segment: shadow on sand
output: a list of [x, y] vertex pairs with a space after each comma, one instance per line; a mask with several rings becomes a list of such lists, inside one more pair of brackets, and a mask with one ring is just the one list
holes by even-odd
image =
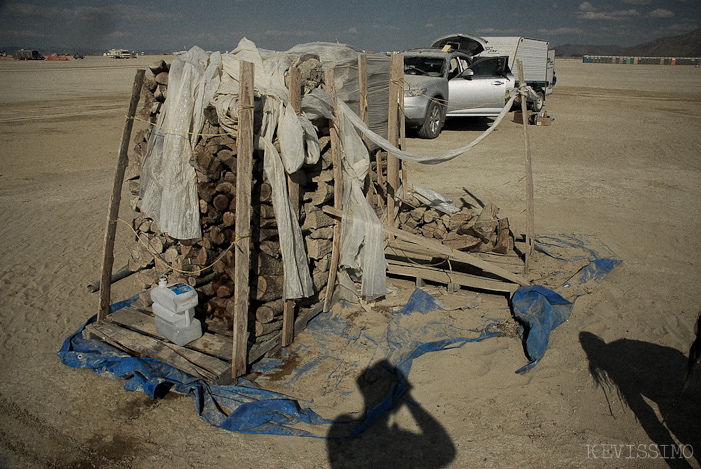
[[[365, 413], [360, 419], [347, 415], [338, 416], [329, 432], [327, 442], [330, 468], [367, 468], [390, 467], [413, 468], [441, 468], [447, 466], [456, 457], [456, 450], [449, 436], [441, 424], [410, 398], [410, 386], [401, 372], [393, 367], [385, 360], [366, 370], [358, 379], [357, 383], [365, 402]], [[410, 431], [400, 428], [395, 424], [390, 425], [391, 416], [406, 405], [414, 420], [418, 430]], [[385, 412], [374, 423], [372, 415], [382, 410], [384, 396], [400, 394], [403, 388], [406, 392], [396, 405]], [[348, 436], [359, 431], [364, 427], [368, 428], [353, 437]]]
[[[691, 384], [674, 406], [675, 397], [681, 388], [688, 360], [684, 354], [676, 349], [638, 340], [621, 339], [608, 343], [593, 333], [580, 332], [580, 342], [589, 360], [589, 370], [597, 385], [602, 388], [606, 396], [611, 414], [615, 418], [611, 403], [610, 391], [615, 389], [620, 399], [628, 405], [653, 443], [659, 447], [660, 459], [665, 451], [664, 461], [671, 467], [691, 467], [688, 460], [679, 454], [673, 455], [670, 445], [685, 446], [684, 454], [691, 460], [700, 461], [701, 445], [701, 398], [698, 380]], [[652, 405], [658, 406], [659, 417]], [[647, 442], [635, 442], [637, 446]], [[633, 448], [634, 456], [638, 448]]]

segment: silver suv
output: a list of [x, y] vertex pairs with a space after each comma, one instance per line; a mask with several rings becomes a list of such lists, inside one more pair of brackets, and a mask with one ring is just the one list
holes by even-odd
[[430, 49], [415, 49], [404, 52], [404, 79], [405, 121], [407, 126], [417, 128], [419, 136], [423, 138], [437, 138], [447, 117], [458, 116], [497, 116], [505, 106], [506, 96], [514, 89], [515, 79], [508, 66], [507, 57], [496, 57], [472, 58], [484, 49], [483, 42], [478, 38], [464, 35], [460, 35], [466, 41], [462, 43], [449, 42], [442, 45], [439, 39]]

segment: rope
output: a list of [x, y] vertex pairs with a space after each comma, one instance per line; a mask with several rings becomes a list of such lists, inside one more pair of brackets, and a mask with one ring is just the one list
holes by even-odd
[[[168, 262], [148, 244], [144, 242], [139, 233], [135, 230], [131, 224], [120, 218], [115, 219], [117, 220], [108, 219], [109, 223], [117, 223], [117, 221], [121, 222], [128, 226], [138, 240], [140, 244], [142, 244], [153, 257], [158, 259], [175, 272], [183, 274], [192, 274], [192, 271], [186, 271], [178, 269]], [[214, 261], [214, 262], [207, 266], [199, 268], [200, 274], [210, 269], [226, 255], [236, 244], [236, 243], [242, 239], [248, 238], [252, 235], [247, 235], [236, 238]]]
[[144, 119], [134, 116], [127, 116], [125, 118], [146, 123], [154, 127], [156, 127], [172, 133], [192, 136], [209, 137], [215, 137], [225, 135], [236, 137], [236, 135], [228, 132], [222, 133], [210, 134], [212, 133], [198, 133], [169, 128], [156, 124]]

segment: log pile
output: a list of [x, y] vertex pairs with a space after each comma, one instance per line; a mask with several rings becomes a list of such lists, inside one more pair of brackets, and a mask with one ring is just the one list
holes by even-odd
[[[195, 287], [199, 295], [199, 304], [196, 313], [208, 330], [231, 335], [235, 307], [234, 294], [234, 253], [236, 209], [236, 169], [237, 147], [236, 140], [219, 126], [215, 112], [208, 110], [202, 136], [193, 152], [191, 164], [196, 170], [202, 235], [201, 240], [178, 240], [160, 231], [158, 225], [138, 208], [140, 184], [139, 178], [141, 163], [146, 153], [150, 127], [135, 134], [133, 153], [126, 176], [132, 196], [131, 205], [136, 213], [132, 225], [138, 242], [132, 247], [129, 265], [138, 286], [142, 288], [141, 303], [150, 306], [150, 289], [157, 286], [160, 277], [166, 277], [170, 283], [183, 282]], [[254, 152], [253, 162], [250, 282], [251, 292], [249, 315], [249, 348], [266, 343], [270, 348], [280, 343], [283, 307], [283, 265], [276, 219], [272, 202], [272, 188], [264, 172], [262, 152]], [[297, 302], [301, 308], [310, 308], [319, 304], [327, 284], [332, 245], [333, 220], [320, 209], [333, 201], [334, 185], [329, 137], [320, 136], [321, 157], [316, 165], [307, 165], [299, 172], [300, 222], [306, 245], [315, 292], [314, 296]], [[152, 74], [147, 74], [142, 98], [144, 105], [140, 113], [142, 120], [155, 123], [167, 94], [167, 65], [160, 61], [150, 67]]]
[[[184, 282], [194, 287], [199, 295], [198, 316], [207, 330], [231, 335], [235, 309], [234, 288], [234, 245], [235, 241], [237, 141], [220, 126], [214, 109], [205, 109], [205, 125], [190, 162], [196, 172], [202, 236], [200, 240], [175, 239], [162, 232], [154, 221], [139, 211], [140, 167], [147, 150], [150, 133], [167, 98], [168, 66], [163, 60], [150, 66], [142, 93], [143, 107], [139, 116], [150, 125], [135, 134], [132, 156], [126, 176], [132, 196], [131, 205], [136, 214], [131, 225], [137, 237], [128, 262], [138, 286], [142, 288], [141, 303], [150, 305], [150, 291], [163, 276], [171, 283]], [[283, 320], [283, 264], [270, 184], [263, 169], [263, 153], [254, 152], [253, 162], [250, 285], [251, 296], [248, 321], [249, 349], [256, 347], [263, 353], [279, 345]], [[304, 166], [295, 176], [299, 186], [299, 215], [314, 286], [314, 296], [297, 302], [299, 307], [313, 309], [322, 303], [327, 286], [333, 241], [334, 221], [321, 207], [333, 204], [334, 181], [328, 124], [316, 122], [322, 156], [316, 164]], [[424, 206], [411, 196], [399, 203], [398, 227], [411, 233], [438, 241], [456, 251], [506, 253], [513, 249], [513, 239], [507, 219], [498, 219], [496, 206], [489, 204], [480, 210], [464, 208], [456, 214], [448, 215]], [[385, 154], [378, 162], [373, 157], [368, 184], [368, 199], [382, 219], [386, 196], [387, 167]], [[311, 73], [319, 67], [310, 66], [302, 76], [304, 89], [319, 85], [318, 77]]]
[[[490, 202], [480, 209], [463, 207], [458, 213], [446, 214], [434, 208], [428, 207], [411, 195], [400, 200], [396, 224], [402, 230], [427, 238], [432, 238], [457, 251], [506, 254], [514, 249], [514, 237], [510, 229], [508, 218], [498, 219], [499, 208]], [[382, 200], [386, 198], [387, 190], [387, 160], [386, 153], [380, 151], [380, 159], [371, 159], [369, 171], [370, 179], [368, 185], [370, 191], [368, 199], [378, 215], [382, 218], [383, 208]]]
[[457, 251], [476, 252], [492, 252], [500, 254], [505, 254], [513, 249], [514, 243], [513, 235], [510, 231], [508, 218], [499, 219], [497, 215], [499, 210], [494, 204], [488, 204], [480, 210], [465, 208], [454, 214], [445, 214], [436, 209], [420, 205], [419, 201], [415, 199], [403, 200], [398, 216], [399, 228], [404, 230], [430, 239], [434, 238], [443, 244]]

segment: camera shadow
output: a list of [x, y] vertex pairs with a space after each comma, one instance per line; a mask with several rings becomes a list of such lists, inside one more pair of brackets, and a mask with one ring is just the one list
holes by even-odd
[[[365, 411], [360, 418], [349, 415], [341, 415], [335, 419], [334, 423], [328, 434], [327, 444], [330, 467], [335, 469], [346, 468], [367, 468], [390, 467], [415, 468], [444, 468], [455, 459], [456, 449], [450, 437], [441, 424], [428, 413], [417, 403], [412, 400], [410, 394], [411, 387], [401, 372], [386, 361], [382, 361], [369, 368], [356, 380], [365, 402]], [[392, 416], [405, 404], [416, 423], [417, 431], [409, 431], [401, 428], [395, 423], [391, 424]]]

